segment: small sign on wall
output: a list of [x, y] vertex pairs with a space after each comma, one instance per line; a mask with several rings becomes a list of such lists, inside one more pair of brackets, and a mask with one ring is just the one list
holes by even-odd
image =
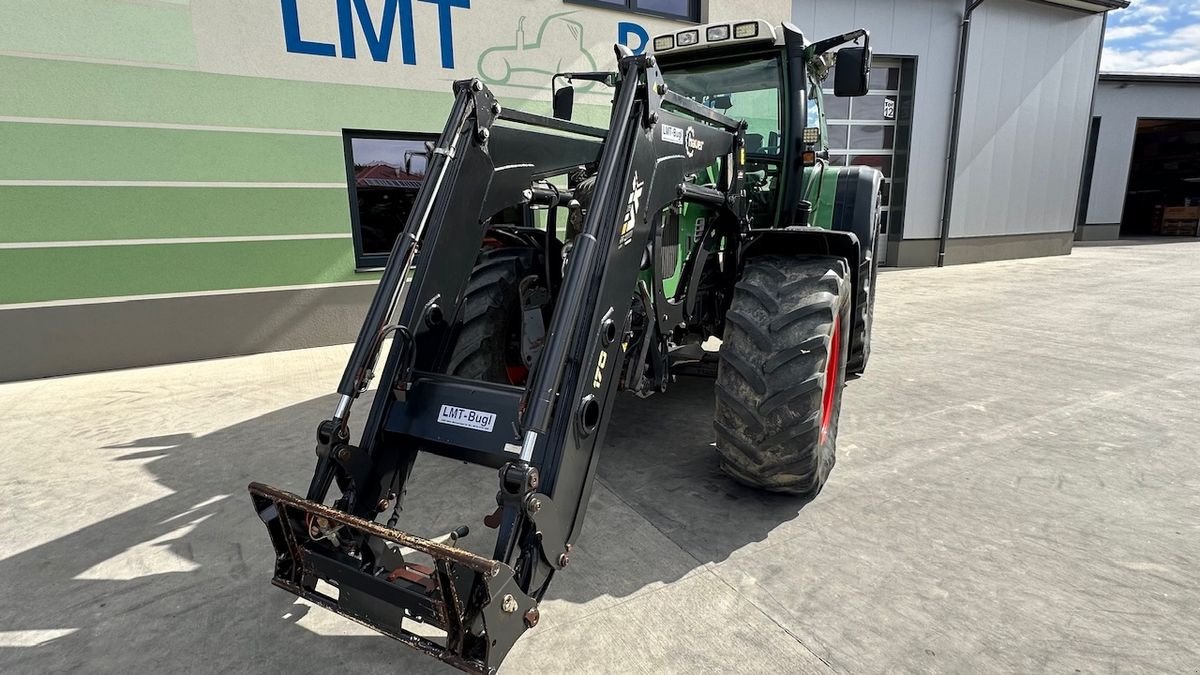
[[896, 111], [897, 105], [896, 97], [892, 96], [885, 96], [883, 102], [883, 120], [893, 121], [897, 119]]

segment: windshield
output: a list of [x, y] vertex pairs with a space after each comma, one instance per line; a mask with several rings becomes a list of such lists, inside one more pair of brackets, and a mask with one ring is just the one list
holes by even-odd
[[672, 90], [736, 119], [744, 119], [748, 125], [746, 136], [748, 154], [780, 155], [781, 151], [781, 135], [779, 90], [781, 81], [779, 59], [775, 54], [739, 61], [735, 64], [702, 64], [674, 68], [662, 75]]

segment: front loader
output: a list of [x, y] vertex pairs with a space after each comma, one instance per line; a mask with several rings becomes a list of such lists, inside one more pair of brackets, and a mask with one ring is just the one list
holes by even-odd
[[[868, 354], [881, 177], [873, 169], [830, 166], [825, 157], [820, 87], [841, 45], [834, 74], [838, 96], [865, 94], [871, 53], [863, 30], [810, 44], [795, 27], [748, 21], [705, 26], [654, 38], [652, 53], [636, 56], [619, 47], [615, 73], [560, 73], [556, 81], [597, 81], [615, 90], [607, 129], [570, 121], [573, 92], [569, 85], [555, 91], [555, 118], [506, 108], [480, 80], [457, 81], [450, 119], [429, 154], [426, 177], [397, 239], [339, 385], [336, 409], [317, 429], [316, 468], [304, 497], [254, 482], [249, 492], [276, 549], [274, 584], [468, 672], [493, 673], [521, 634], [539, 623], [539, 605], [555, 573], [568, 566], [582, 523], [614, 396], [622, 390], [643, 396], [665, 391], [677, 372], [708, 368], [716, 373], [716, 444], [720, 464], [736, 481], [812, 499], [832, 469], [841, 394], [847, 373], [862, 372]], [[480, 508], [480, 520], [431, 538], [408, 533], [402, 520], [418, 506], [404, 501], [414, 463], [427, 453], [498, 470], [495, 509]], [[378, 388], [356, 443], [351, 435], [351, 410], [380, 365]], [[480, 524], [496, 533], [490, 557], [469, 551], [457, 544]]]

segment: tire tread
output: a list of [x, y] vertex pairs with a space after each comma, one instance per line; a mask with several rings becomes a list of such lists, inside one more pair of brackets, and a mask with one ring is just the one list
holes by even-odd
[[[849, 270], [842, 259], [767, 255], [747, 261], [727, 316], [717, 381], [714, 425], [721, 468], [736, 480], [763, 489], [814, 497], [821, 489], [833, 465], [837, 409], [840, 405], [840, 392], [835, 399], [834, 426], [825, 442], [821, 443], [820, 420], [832, 328], [839, 315], [845, 327], [849, 320], [850, 293]], [[837, 382], [840, 391], [844, 375]]]

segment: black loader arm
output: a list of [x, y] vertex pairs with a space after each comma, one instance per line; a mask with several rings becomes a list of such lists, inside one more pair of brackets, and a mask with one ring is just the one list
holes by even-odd
[[[740, 217], [742, 124], [667, 90], [652, 55], [621, 58], [610, 130], [603, 130], [505, 108], [479, 80], [457, 82], [452, 113], [431, 155], [424, 182], [395, 245], [341, 381], [337, 409], [318, 427], [316, 468], [305, 498], [255, 482], [250, 488], [255, 508], [267, 527], [276, 553], [275, 584], [466, 671], [493, 673], [519, 636], [538, 622], [538, 606], [554, 573], [566, 567], [581, 527], [622, 366], [631, 305], [656, 214], [676, 202], [697, 200], [721, 205], [736, 219]], [[595, 191], [570, 255], [542, 346], [524, 386], [480, 382], [447, 375], [452, 338], [461, 316], [468, 281], [492, 216], [504, 209], [545, 199], [570, 200], [569, 191], [542, 189], [547, 179], [564, 176], [581, 166], [596, 166]], [[401, 503], [415, 461], [422, 452], [495, 468], [499, 476], [496, 511], [481, 524], [495, 528], [496, 541], [490, 558], [454, 546], [467, 527], [436, 538], [405, 532], [402, 517], [420, 506]], [[392, 339], [358, 444], [351, 443], [350, 419], [354, 403], [372, 380], [384, 340]], [[716, 188], [691, 186], [689, 177], [719, 163], [723, 179]], [[444, 639], [413, 631], [414, 621], [444, 632]]]

